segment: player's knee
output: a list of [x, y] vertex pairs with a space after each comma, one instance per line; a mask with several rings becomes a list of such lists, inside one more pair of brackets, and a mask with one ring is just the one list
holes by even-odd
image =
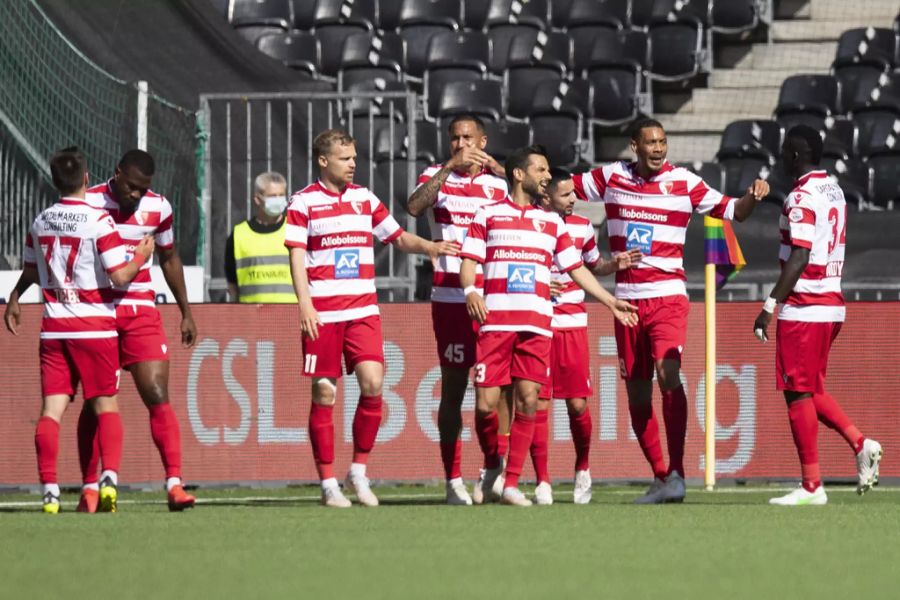
[[382, 394], [383, 377], [379, 376], [371, 375], [360, 378], [359, 385], [361, 394], [365, 396], [377, 396]]
[[568, 414], [574, 416], [579, 416], [584, 413], [587, 408], [587, 400], [584, 398], [574, 398], [566, 400]]
[[153, 377], [143, 385], [140, 386], [140, 394], [143, 401], [146, 406], [150, 406], [164, 404], [169, 402], [166, 377], [158, 375]]
[[680, 370], [678, 366], [668, 366], [658, 369], [657, 374], [658, 386], [663, 390], [671, 390], [681, 385], [680, 376]]
[[332, 406], [335, 404], [336, 396], [336, 385], [330, 379], [320, 379], [312, 382], [312, 402], [319, 405], [328, 406]]

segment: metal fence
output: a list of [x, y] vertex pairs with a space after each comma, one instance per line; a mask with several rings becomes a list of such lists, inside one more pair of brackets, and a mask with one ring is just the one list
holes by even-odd
[[[220, 300], [226, 287], [224, 259], [226, 241], [234, 226], [252, 215], [253, 181], [258, 174], [267, 171], [278, 171], [286, 177], [289, 192], [303, 188], [318, 177], [318, 168], [313, 162], [312, 141], [321, 130], [340, 127], [356, 138], [358, 155], [355, 183], [369, 187], [404, 228], [416, 232], [416, 223], [404, 210], [406, 198], [424, 164], [417, 162], [415, 128], [406, 125], [414, 122], [418, 99], [413, 92], [371, 92], [363, 93], [300, 92], [296, 93], [222, 94], [202, 95], [200, 99], [199, 124], [204, 140], [201, 163], [203, 252], [202, 263], [206, 269], [211, 300]], [[413, 300], [416, 282], [416, 257], [396, 251], [392, 245], [375, 248], [376, 285], [383, 300], [396, 301]]]

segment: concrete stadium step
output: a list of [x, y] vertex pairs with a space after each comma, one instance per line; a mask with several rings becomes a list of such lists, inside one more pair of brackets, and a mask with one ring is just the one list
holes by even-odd
[[780, 87], [755, 87], [757, 88], [733, 89], [695, 89], [691, 100], [679, 114], [691, 113], [701, 115], [705, 115], [717, 113], [726, 114], [742, 114], [747, 113], [762, 114], [771, 113], [776, 107]]
[[772, 26], [771, 33], [772, 40], [776, 42], [818, 41], [838, 40], [843, 31], [851, 29], [869, 27], [891, 27], [891, 20], [877, 19], [858, 16], [865, 13], [857, 13], [854, 9], [853, 16], [839, 21], [824, 21], [820, 20], [804, 21], [799, 20], [781, 21], [775, 21]]
[[[708, 80], [710, 88], [718, 89], [769, 88], [775, 87], [779, 88], [787, 77], [798, 74], [797, 70], [760, 70], [738, 69], [715, 69]], [[802, 71], [803, 74], [826, 74], [830, 71], [826, 68], [810, 68]]]
[[735, 64], [735, 68], [746, 69], [771, 70], [792, 70], [797, 72], [812, 68], [826, 68], [832, 63], [837, 47], [837, 42], [798, 42], [794, 43], [754, 44], [750, 53], [743, 57]]
[[[733, 121], [743, 119], [772, 119], [772, 112], [750, 113], [740, 113], [733, 112], [727, 113], [691, 114], [690, 113], [669, 115], [665, 114], [655, 115], [663, 124], [668, 134], [672, 135], [676, 133], [696, 133], [721, 134], [725, 127]], [[683, 160], [690, 160], [688, 157]]]
[[811, 14], [811, 6], [808, 0], [782, 0], [779, 2], [775, 2], [774, 11], [774, 15], [775, 19], [808, 19]]
[[837, 21], [855, 18], [859, 15], [865, 15], [870, 22], [883, 21], [891, 22], [896, 16], [899, 8], [896, 0], [811, 0], [810, 14], [812, 19], [816, 20]]
[[605, 221], [606, 217], [605, 209], [603, 203], [583, 202], [576, 202], [574, 209], [575, 214], [577, 214], [589, 219], [594, 226], [599, 226]]

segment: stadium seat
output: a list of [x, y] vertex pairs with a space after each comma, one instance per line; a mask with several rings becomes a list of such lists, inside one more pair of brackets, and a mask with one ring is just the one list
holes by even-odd
[[471, 113], [492, 120], [499, 120], [502, 113], [503, 98], [502, 83], [491, 80], [484, 80], [480, 81], [453, 81], [446, 84], [439, 100], [438, 111], [441, 118], [466, 113]]
[[829, 75], [794, 75], [785, 79], [781, 86], [778, 103], [775, 112], [776, 116], [792, 113], [812, 113], [825, 118], [839, 112], [839, 88], [837, 80]]
[[851, 113], [856, 114], [862, 111], [871, 110], [879, 110], [892, 111], [900, 115], [900, 71], [894, 71], [896, 72], [883, 74], [879, 79], [878, 86], [869, 93], [869, 98], [863, 103], [857, 103], [851, 106]]
[[400, 36], [405, 40], [407, 61], [406, 72], [407, 76], [416, 79], [422, 78], [426, 65], [427, 56], [430, 40], [433, 36], [438, 34], [457, 31], [457, 27], [441, 24], [413, 24], [409, 25], [402, 25], [400, 29]]
[[307, 2], [315, 5], [314, 17], [314, 27], [320, 27], [324, 25], [345, 24], [357, 24], [372, 30], [378, 21], [378, 5], [377, 0], [315, 0], [315, 2]]
[[257, 42], [257, 48], [267, 55], [274, 59], [281, 61], [285, 66], [315, 77], [321, 60], [321, 53], [318, 39], [308, 33], [295, 31], [288, 33], [265, 34]]
[[292, 26], [292, 8], [289, 0], [234, 0], [232, 5], [231, 18], [231, 24], [236, 27], [257, 26], [277, 27], [286, 31]]
[[728, 34], [736, 34], [755, 29], [759, 23], [759, 12], [757, 0], [720, 0], [712, 2], [711, 13], [711, 27], [713, 31]]
[[420, 120], [415, 122], [414, 127], [417, 148], [416, 155], [417, 159], [427, 160], [431, 163], [435, 163], [447, 154], [446, 144], [442, 144], [442, 139], [441, 135], [447, 130], [439, 131], [435, 123]]
[[[621, 29], [628, 25], [629, 0], [571, 0], [564, 22], [558, 23], [554, 22], [555, 26], [571, 29], [584, 26], [601, 25], [617, 29]], [[555, 7], [552, 13], [562, 16]]]
[[526, 118], [531, 108], [534, 91], [539, 84], [548, 81], [559, 83], [565, 78], [567, 70], [571, 65], [572, 49], [571, 41], [565, 34], [536, 32], [535, 36], [517, 36], [513, 41], [509, 55], [509, 66], [504, 75], [508, 98], [507, 115], [516, 118]]
[[841, 66], [835, 66], [832, 71], [839, 83], [840, 97], [840, 111], [845, 113], [851, 110], [855, 106], [865, 106], [870, 99], [872, 91], [880, 86], [880, 81], [886, 70], [883, 65], [863, 64], [848, 64]]
[[642, 28], [648, 28], [653, 22], [666, 21], [677, 21], [685, 17], [693, 17], [706, 27], [710, 24], [711, 4], [710, 0], [632, 0], [630, 19], [631, 27]]
[[737, 157], [720, 160], [725, 173], [725, 186], [720, 191], [729, 196], [742, 197], [754, 180], [760, 178], [767, 179], [773, 168], [768, 159], [757, 157]]
[[881, 153], [891, 153], [900, 145], [900, 116], [891, 111], [878, 110], [872, 110], [854, 114], [853, 118], [859, 129], [858, 144], [860, 156], [865, 157]]
[[293, 18], [292, 23], [292, 28], [300, 30], [309, 30], [313, 29], [316, 16], [317, 2], [306, 0], [290, 0]]
[[506, 112], [508, 117], [516, 119], [523, 119], [527, 118], [532, 107], [533, 95], [537, 86], [549, 82], [555, 86], [564, 81], [564, 76], [561, 71], [550, 68], [542, 67], [525, 66], [508, 69], [503, 80], [507, 90], [508, 101]]
[[763, 160], [769, 164], [774, 164], [776, 158], [780, 155], [783, 132], [781, 125], [775, 121], [765, 120], [740, 120], [731, 123], [727, 126], [722, 135], [717, 156], [720, 161], [733, 158], [755, 158]]
[[552, 0], [550, 8], [550, 24], [555, 29], [564, 29], [568, 23], [569, 14], [573, 0]]
[[347, 86], [345, 82], [363, 81], [367, 78], [401, 81], [402, 77], [402, 69], [405, 62], [403, 41], [395, 32], [381, 35], [376, 32], [366, 32], [351, 35], [344, 42], [340, 65], [341, 69], [338, 74], [338, 88], [344, 90]]
[[624, 66], [595, 67], [588, 70], [586, 76], [593, 89], [592, 121], [603, 126], [612, 126], [625, 124], [638, 116], [640, 107], [639, 102], [643, 78], [643, 73], [636, 65], [622, 65]]
[[[365, 98], [352, 95], [360, 93], [387, 92], [406, 92], [407, 88], [405, 82], [377, 77], [373, 78], [362, 77], [356, 81], [351, 77], [344, 77], [339, 80], [339, 90], [348, 92], [351, 96], [350, 100], [345, 103], [344, 111], [349, 114], [358, 115], [365, 115], [369, 114], [387, 116], [393, 112], [397, 117], [405, 118], [407, 110], [407, 103], [405, 99], [386, 99], [380, 96], [372, 98]], [[356, 75], [357, 71], [351, 71], [350, 75]]]
[[723, 189], [724, 181], [724, 172], [722, 166], [716, 162], [693, 161], [695, 162], [689, 162], [677, 163], [676, 166], [685, 168], [699, 176], [710, 188], [720, 191]]
[[[356, 141], [356, 148], [359, 155], [366, 159], [377, 159], [382, 149], [378, 147], [379, 139], [385, 136], [390, 140], [392, 122], [396, 139], [398, 131], [406, 132], [402, 118], [403, 114], [398, 112], [393, 120], [388, 116], [378, 116], [374, 114], [362, 116], [357, 116], [347, 119], [347, 126], [348, 132]], [[399, 136], [401, 143], [403, 138]]]
[[491, 45], [491, 56], [489, 68], [492, 73], [499, 74], [503, 73], [508, 66], [510, 50], [514, 41], [519, 38], [523, 38], [522, 44], [530, 44], [532, 48], [537, 45], [540, 31], [532, 27], [516, 25], [500, 25], [492, 28], [487, 32]]
[[462, 5], [462, 15], [461, 26], [467, 30], [485, 30], [488, 13], [491, 7], [490, 2], [485, 0], [463, 0]]
[[676, 22], [658, 22], [651, 25], [649, 29], [651, 56], [650, 77], [666, 81], [677, 81], [691, 78], [700, 72], [702, 63], [703, 29], [698, 20], [684, 17]]
[[449, 28], [458, 29], [461, 15], [461, 5], [460, 0], [405, 0], [400, 11], [399, 23], [401, 27], [419, 24], [443, 25]]
[[776, 116], [776, 120], [782, 127], [785, 132], [797, 125], [805, 125], [813, 128], [819, 131], [823, 131], [827, 128], [826, 123], [826, 118], [816, 113], [804, 112], [789, 112]]
[[460, 83], [479, 82], [485, 78], [485, 73], [465, 67], [460, 68], [447, 67], [435, 69], [430, 69], [425, 72], [423, 81], [424, 99], [426, 110], [426, 119], [433, 120], [438, 119], [447, 85], [456, 82]]
[[532, 139], [532, 134], [529, 125], [524, 123], [485, 121], [485, 133], [487, 137], [487, 143], [486, 152], [501, 164], [505, 161], [509, 153], [515, 149], [529, 145]]
[[542, 30], [549, 30], [550, 12], [550, 6], [548, 0], [495, 0], [489, 0], [489, 7], [486, 22], [488, 27], [504, 24], [525, 25]]
[[487, 66], [490, 60], [491, 47], [489, 39], [483, 32], [442, 32], [431, 37], [429, 43], [426, 56], [426, 69], [432, 69], [445, 67], [464, 68], [469, 68], [483, 74], [487, 72]]
[[900, 153], [873, 156], [868, 161], [870, 175], [869, 184], [869, 196], [872, 204], [876, 207], [892, 210], [896, 207], [900, 209]]
[[636, 67], [643, 72], [649, 69], [651, 58], [649, 37], [645, 32], [630, 30], [604, 30], [597, 32], [593, 45], [585, 63], [581, 64], [575, 63], [576, 70], [580, 70], [598, 67]]
[[887, 67], [897, 64], [897, 42], [895, 33], [892, 29], [868, 27], [847, 30], [840, 35], [834, 63], [838, 66], [849, 64], [870, 64]]
[[576, 71], [580, 71], [587, 67], [590, 62], [593, 52], [594, 47], [598, 40], [602, 38], [607, 38], [611, 35], [621, 32], [621, 30], [602, 25], [583, 25], [585, 26], [572, 27], [568, 30], [568, 34], [571, 38], [573, 43], [573, 61]]
[[347, 39], [356, 34], [371, 32], [371, 27], [364, 23], [335, 24], [315, 28], [315, 35], [320, 41], [322, 51], [321, 72], [331, 77], [336, 77], [341, 66], [344, 44]]
[[257, 47], [259, 40], [265, 36], [283, 34], [287, 33], [287, 29], [276, 26], [269, 26], [248, 25], [244, 26], [234, 26], [235, 32], [252, 45]]
[[[378, 0], [378, 17], [377, 28], [386, 32], [397, 30], [400, 24], [400, 19], [401, 11], [405, 0]], [[297, 0], [295, 1], [308, 2], [310, 0]]]
[[864, 210], [868, 205], [869, 170], [865, 164], [856, 159], [848, 159], [825, 156], [820, 163], [820, 168], [824, 169], [831, 175], [837, 178], [838, 183], [844, 193], [846, 201], [851, 205]]
[[589, 83], [580, 79], [569, 82], [564, 81], [557, 84], [546, 82], [539, 85], [534, 91], [534, 98], [529, 117], [534, 141], [544, 145], [547, 150], [551, 165], [574, 166], [580, 162], [584, 146], [583, 135], [585, 118], [590, 118], [592, 113], [593, 90]]
[[[394, 124], [393, 130], [389, 127], [377, 129], [374, 145], [374, 161], [381, 162], [392, 158], [405, 160], [409, 157], [410, 138], [408, 124], [399, 122]], [[432, 164], [437, 162], [439, 144], [436, 126], [432, 123], [424, 121], [416, 121], [413, 126], [416, 137], [416, 159]]]
[[859, 133], [856, 125], [851, 119], [832, 119], [830, 126], [825, 131], [823, 155], [839, 158], [848, 158], [856, 156], [858, 151], [858, 137]]

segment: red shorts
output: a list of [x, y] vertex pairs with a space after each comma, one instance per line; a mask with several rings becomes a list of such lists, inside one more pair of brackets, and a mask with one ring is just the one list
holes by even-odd
[[379, 315], [373, 315], [357, 320], [323, 324], [318, 327], [318, 338], [314, 341], [304, 335], [302, 339], [303, 360], [303, 374], [312, 377], [324, 377], [336, 379], [341, 377], [341, 357], [343, 356], [347, 374], [352, 373], [356, 365], [364, 361], [375, 361], [384, 364], [384, 354], [381, 321]]
[[116, 320], [119, 339], [119, 356], [120, 364], [125, 368], [135, 363], [153, 361], [165, 361], [169, 360], [168, 351], [168, 344], [159, 311], [154, 307], [139, 305], [118, 305], [116, 315]]
[[590, 376], [589, 353], [587, 328], [574, 328], [572, 329], [554, 329], [551, 345], [550, 364], [550, 382], [542, 387], [539, 397], [546, 400], [553, 399], [587, 398], [592, 396], [592, 390]]
[[842, 326], [841, 322], [807, 322], [784, 320], [779, 319], [777, 323], [776, 338], [776, 389], [798, 392], [823, 393], [828, 360], [830, 349]]
[[84, 399], [91, 399], [101, 396], [112, 396], [118, 393], [120, 371], [118, 359], [118, 341], [116, 337], [102, 338], [70, 339], [41, 339], [39, 347], [41, 372], [42, 395], [46, 396], [60, 394], [74, 396], [80, 380]]
[[618, 320], [614, 322], [620, 369], [620, 375], [627, 380], [650, 380], [654, 376], [654, 361], [665, 359], [681, 361], [683, 351], [686, 340], [687, 319], [689, 310], [689, 302], [686, 296], [675, 295], [627, 301], [638, 307], [638, 324], [633, 327], [625, 327]]
[[476, 333], [478, 329], [478, 325], [468, 314], [465, 303], [454, 303], [432, 302], [432, 315], [433, 325], [441, 367], [451, 367], [465, 369], [471, 368], [475, 362]]
[[476, 345], [476, 358], [474, 383], [478, 387], [495, 387], [510, 384], [513, 378], [533, 381], [545, 386], [549, 383], [551, 338], [531, 332], [483, 331], [478, 334]]

